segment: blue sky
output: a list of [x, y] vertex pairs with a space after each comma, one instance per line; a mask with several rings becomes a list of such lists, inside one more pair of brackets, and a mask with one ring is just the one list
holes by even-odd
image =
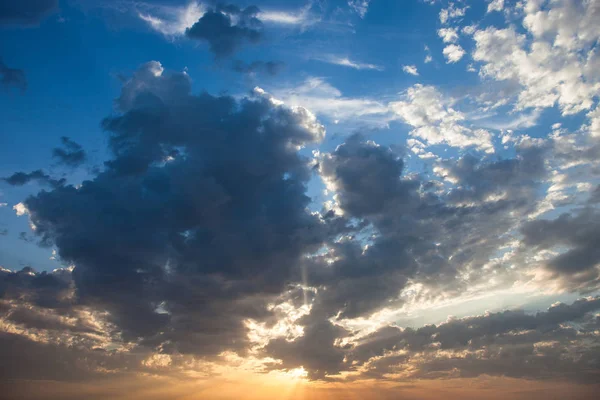
[[[542, 379], [530, 366], [542, 360], [553, 375], [570, 382], [587, 382], [600, 358], [587, 344], [597, 343], [600, 278], [600, 163], [600, 27], [600, 4], [594, 0], [303, 0], [224, 3], [168, 0], [38, 0], [21, 3], [0, 1], [0, 299], [10, 311], [0, 330], [61, 342], [63, 335], [79, 338], [76, 328], [46, 329], [18, 317], [21, 306], [52, 318], [100, 327], [95, 347], [147, 357], [132, 369], [143, 374], [158, 359], [185, 371], [188, 355], [208, 369], [239, 356], [238, 364], [260, 373], [290, 373], [307, 381], [350, 383], [371, 379], [426, 380], [447, 377], [509, 376], [516, 379]], [[506, 349], [519, 367], [511, 372], [496, 363]], [[37, 279], [56, 279], [56, 291], [38, 293]], [[482, 327], [467, 340], [457, 332]], [[468, 357], [483, 361], [478, 367], [463, 361]], [[561, 351], [543, 353], [550, 342]], [[87, 344], [80, 351], [73, 358], [86, 358]], [[518, 353], [526, 341], [532, 353]], [[442, 362], [455, 356], [455, 365]], [[127, 367], [116, 362], [115, 372]]]

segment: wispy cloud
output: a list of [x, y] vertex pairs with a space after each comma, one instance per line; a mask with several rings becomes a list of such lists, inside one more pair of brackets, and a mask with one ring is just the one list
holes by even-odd
[[358, 14], [361, 18], [364, 18], [368, 11], [369, 5], [371, 1], [372, 0], [348, 0], [348, 4], [352, 10]]
[[340, 56], [332, 55], [327, 55], [325, 56], [317, 57], [313, 57], [313, 59], [318, 61], [325, 62], [331, 64], [343, 66], [353, 68], [359, 70], [374, 70], [383, 71], [384, 69], [383, 67], [375, 64], [367, 63], [363, 63], [351, 60], [349, 57]]
[[311, 2], [307, 5], [297, 10], [290, 11], [288, 10], [272, 10], [274, 9], [261, 10], [257, 17], [264, 23], [293, 27], [298, 26], [304, 28], [319, 22], [321, 20], [320, 16], [311, 11], [312, 6]]
[[196, 2], [192, 2], [184, 7], [157, 5], [151, 5], [147, 3], [137, 3], [135, 7], [137, 16], [144, 21], [154, 30], [166, 36], [179, 36], [184, 34], [186, 29], [190, 27], [202, 17], [206, 11], [205, 7], [202, 3]]

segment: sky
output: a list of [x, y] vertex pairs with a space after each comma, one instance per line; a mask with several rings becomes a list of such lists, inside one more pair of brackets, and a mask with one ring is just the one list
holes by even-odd
[[177, 0], [0, 0], [0, 392], [8, 399], [399, 399], [593, 399], [600, 389], [600, 27], [600, 0], [279, 0], [218, 2]]

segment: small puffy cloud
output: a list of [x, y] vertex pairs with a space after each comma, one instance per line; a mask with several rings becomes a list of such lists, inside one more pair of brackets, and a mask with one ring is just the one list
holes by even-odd
[[262, 22], [258, 19], [259, 9], [253, 5], [243, 9], [233, 5], [219, 5], [214, 10], [210, 10], [204, 13], [200, 19], [185, 31], [186, 37], [208, 42], [210, 50], [214, 54], [217, 59], [226, 57], [231, 55], [242, 45], [247, 42], [252, 43], [256, 43], [262, 38]]
[[418, 76], [419, 74], [415, 65], [406, 65], [402, 68], [404, 72], [411, 75]]
[[443, 49], [443, 54], [447, 60], [447, 63], [455, 63], [457, 62], [464, 56], [465, 52], [461, 46], [459, 45], [454, 44], [450, 44]]
[[442, 28], [438, 30], [438, 36], [442, 39], [444, 43], [453, 43], [457, 41], [459, 36], [456, 28]]
[[14, 211], [15, 211], [17, 216], [22, 216], [28, 213], [28, 210], [26, 206], [21, 202], [12, 207]]
[[441, 10], [439, 14], [440, 23], [445, 24], [454, 19], [462, 17], [465, 15], [466, 11], [469, 7], [468, 6], [462, 7], [457, 7], [455, 3], [450, 2], [448, 7]]

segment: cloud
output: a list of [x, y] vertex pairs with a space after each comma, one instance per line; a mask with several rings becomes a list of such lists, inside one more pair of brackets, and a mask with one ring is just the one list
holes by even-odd
[[439, 14], [440, 23], [445, 24], [454, 19], [457, 19], [465, 15], [466, 11], [469, 7], [467, 6], [461, 8], [456, 6], [454, 2], [450, 2], [448, 7], [441, 10]]
[[444, 43], [455, 43], [458, 39], [458, 33], [456, 28], [442, 28], [438, 30], [438, 36], [441, 37]]
[[328, 83], [325, 79], [318, 77], [309, 77], [300, 84], [296, 86], [278, 88], [272, 91], [274, 96], [291, 106], [310, 106], [310, 109], [318, 115], [330, 118], [335, 121], [359, 121], [367, 124], [386, 125], [390, 119], [389, 108], [384, 104], [378, 101], [367, 98], [359, 98], [345, 97], [339, 90]]
[[309, 2], [306, 6], [294, 11], [288, 11], [269, 9], [259, 11], [258, 17], [263, 23], [268, 24], [278, 25], [280, 26], [297, 27], [305, 28], [320, 22], [321, 18], [311, 11], [312, 7], [312, 3]]
[[256, 43], [262, 38], [262, 22], [258, 19], [259, 9], [253, 5], [243, 9], [233, 5], [219, 5], [215, 9], [205, 12], [199, 20], [185, 31], [186, 37], [208, 42], [210, 50], [217, 59], [229, 56], [235, 52], [244, 42]]
[[481, 63], [480, 73], [482, 77], [502, 81], [514, 81], [520, 85], [515, 104], [516, 109], [553, 107], [556, 103], [560, 108], [563, 115], [570, 115], [592, 108], [600, 86], [600, 77], [595, 66], [599, 59], [597, 50], [591, 45], [600, 38], [600, 31], [593, 22], [599, 16], [600, 10], [593, 2], [558, 1], [543, 9], [536, 3], [531, 3], [525, 10], [523, 24], [529, 36], [517, 32], [514, 27], [499, 29], [493, 27], [477, 30], [473, 36], [476, 46], [472, 55], [473, 59]]
[[445, 144], [459, 148], [474, 147], [484, 152], [493, 153], [494, 147], [491, 141], [492, 137], [490, 133], [482, 129], [474, 130], [464, 126], [462, 122], [466, 118], [462, 112], [452, 109], [452, 101], [442, 97], [435, 87], [417, 84], [407, 90], [402, 101], [390, 102], [390, 108], [408, 124], [415, 128], [409, 135], [422, 139], [428, 144]]
[[457, 62], [464, 56], [465, 52], [461, 46], [455, 44], [451, 44], [446, 46], [443, 50], [443, 54], [447, 60], [447, 63], [455, 63]]
[[[598, 356], [593, 350], [577, 353], [587, 347], [584, 343], [589, 340], [596, 344], [597, 340], [593, 332], [597, 321], [591, 312], [600, 309], [600, 300], [597, 296], [578, 300], [571, 305], [555, 304], [546, 311], [531, 315], [526, 314], [522, 311], [514, 310], [450, 320], [438, 325], [428, 325], [418, 329], [404, 329], [387, 327], [364, 338], [350, 353], [350, 357], [361, 364], [368, 358], [373, 359], [360, 369], [363, 376], [373, 378], [386, 376], [409, 379], [436, 379], [453, 376], [470, 377], [486, 374], [535, 378], [550, 377], [566, 378], [582, 382], [595, 382], [594, 373], [585, 365]], [[582, 358], [576, 354], [585, 354]]]
[[504, 8], [504, 0], [492, 0], [488, 5], [487, 9], [487, 13], [493, 12], [496, 11], [501, 12]]
[[266, 98], [243, 99], [238, 103], [233, 98], [191, 94], [191, 80], [185, 72], [166, 72], [157, 61], [142, 66], [124, 85], [116, 103], [121, 113], [103, 120], [113, 158], [105, 163], [105, 170], [79, 187], [63, 186], [27, 198], [24, 203], [41, 241], [55, 246], [61, 260], [76, 266], [73, 272], [78, 301], [109, 313], [109, 321], [121, 331], [124, 340], [139, 340], [151, 346], [163, 345], [163, 352], [215, 356], [226, 350], [245, 352], [248, 341], [244, 319], [264, 320], [271, 315], [265, 306], [285, 288], [291, 271], [305, 253], [315, 251], [326, 237], [328, 229], [319, 218], [307, 211], [306, 183], [310, 175], [309, 162], [297, 153], [302, 146], [322, 140], [326, 130], [307, 109], [277, 105]]
[[25, 91], [27, 87], [27, 82], [25, 74], [23, 70], [19, 69], [10, 68], [4, 64], [3, 60], [0, 57], [0, 83], [6, 88], [14, 87], [22, 91]]
[[563, 247], [556, 256], [547, 261], [546, 267], [551, 271], [567, 281], [587, 285], [594, 288], [600, 281], [600, 255], [597, 240], [600, 229], [600, 215], [592, 209], [585, 209], [574, 215], [566, 213], [553, 220], [539, 220], [531, 221], [524, 225], [521, 231], [524, 236], [524, 244], [539, 249], [557, 249]]
[[373, 64], [356, 62], [351, 60], [347, 57], [338, 56], [332, 55], [316, 57], [313, 59], [320, 61], [332, 64], [337, 65], [348, 67], [359, 70], [373, 70], [382, 71], [384, 68], [380, 66]]
[[184, 35], [187, 29], [194, 25], [204, 14], [206, 10], [205, 6], [198, 2], [192, 1], [184, 7], [166, 6], [162, 6], [145, 3], [136, 3], [136, 11], [139, 18], [146, 22], [151, 28], [164, 35], [172, 37]]
[[348, 2], [348, 6], [362, 18], [366, 17], [371, 0], [349, 0]]
[[0, 5], [0, 25], [33, 26], [38, 25], [47, 16], [56, 10], [58, 6], [58, 0], [31, 0], [27, 1], [3, 1]]
[[64, 185], [66, 181], [64, 178], [59, 179], [55, 179], [51, 177], [45, 173], [41, 170], [36, 170], [29, 173], [22, 172], [18, 172], [8, 177], [0, 178], [1, 179], [10, 185], [15, 186], [22, 186], [32, 181], [36, 181], [41, 184], [47, 184], [54, 187], [58, 187]]
[[411, 75], [418, 76], [419, 74], [415, 65], [406, 65], [402, 68], [404, 72], [409, 74]]
[[61, 141], [63, 148], [58, 147], [53, 149], [53, 157], [57, 159], [60, 163], [70, 167], [76, 167], [80, 165], [85, 162], [87, 157], [85, 151], [82, 146], [67, 137], [62, 137]]

